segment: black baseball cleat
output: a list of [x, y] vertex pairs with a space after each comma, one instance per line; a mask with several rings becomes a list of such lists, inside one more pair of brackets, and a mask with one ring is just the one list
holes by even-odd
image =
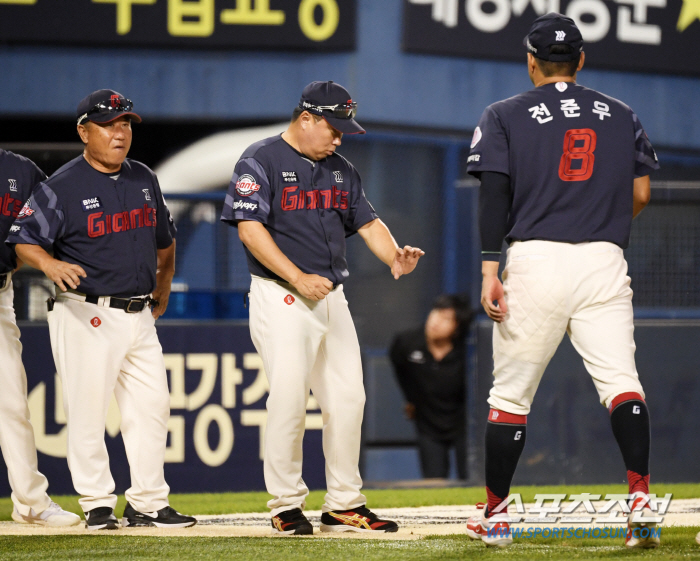
[[300, 508], [296, 508], [282, 512], [272, 517], [271, 522], [273, 535], [313, 535], [313, 527]]
[[119, 522], [115, 516], [112, 508], [108, 507], [98, 507], [85, 513], [85, 519], [87, 530], [115, 530], [119, 528]]
[[320, 530], [324, 532], [398, 532], [398, 526], [396, 522], [392, 521], [379, 519], [377, 515], [363, 505], [356, 508], [344, 511], [329, 511], [322, 514], [321, 521]]
[[156, 512], [142, 513], [136, 510], [127, 502], [122, 519], [122, 526], [127, 527], [148, 527], [171, 528], [183, 528], [195, 525], [198, 521], [194, 517], [183, 515], [169, 506], [164, 507]]

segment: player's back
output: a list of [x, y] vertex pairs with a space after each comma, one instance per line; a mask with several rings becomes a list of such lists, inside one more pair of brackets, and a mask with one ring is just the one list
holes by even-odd
[[[469, 171], [499, 171], [510, 175], [513, 194], [508, 240], [540, 239], [569, 242], [606, 240], [626, 248], [632, 216], [633, 184], [635, 175], [636, 137], [644, 132], [636, 117], [629, 107], [617, 100], [601, 93], [572, 83], [559, 82], [544, 85], [489, 107], [485, 113], [482, 146], [475, 145], [471, 153], [481, 162], [471, 161]], [[490, 136], [503, 134], [507, 153], [507, 162], [499, 152]]]

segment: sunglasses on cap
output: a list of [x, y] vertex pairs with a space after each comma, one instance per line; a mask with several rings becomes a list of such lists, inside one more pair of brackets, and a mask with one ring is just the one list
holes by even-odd
[[98, 103], [80, 117], [77, 124], [81, 124], [91, 115], [97, 113], [111, 113], [130, 112], [133, 108], [133, 103], [131, 100], [124, 98], [116, 98], [116, 97], [107, 101], [103, 101]]
[[318, 112], [317, 114], [321, 115], [323, 111], [331, 111], [334, 117], [342, 119], [351, 119], [355, 117], [357, 112], [357, 102], [351, 102], [344, 104], [338, 104], [330, 106], [326, 106], [314, 105], [304, 100], [299, 106], [302, 109], [314, 112]]

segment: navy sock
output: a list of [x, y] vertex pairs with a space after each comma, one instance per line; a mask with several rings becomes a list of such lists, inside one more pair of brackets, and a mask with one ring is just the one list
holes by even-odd
[[486, 488], [488, 500], [486, 516], [500, 512], [507, 512], [507, 508], [497, 508], [508, 497], [513, 476], [524, 447], [526, 437], [527, 419], [526, 415], [515, 415], [493, 409], [490, 411], [486, 431]]
[[616, 397], [610, 407], [610, 417], [613, 433], [621, 451], [627, 472], [630, 494], [640, 491], [648, 494], [649, 478], [650, 431], [650, 424], [648, 408], [641, 395], [629, 392]]

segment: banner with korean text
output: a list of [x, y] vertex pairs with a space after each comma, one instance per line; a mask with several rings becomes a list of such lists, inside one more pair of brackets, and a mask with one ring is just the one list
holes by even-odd
[[404, 22], [403, 49], [410, 52], [525, 61], [527, 51], [522, 43], [534, 19], [549, 12], [558, 12], [573, 18], [582, 31], [587, 66], [632, 71], [689, 74], [700, 75], [700, 0], [404, 0]]
[[247, 49], [271, 48], [276, 49], [347, 50], [355, 47], [355, 0], [0, 0], [0, 42], [84, 44], [97, 46], [164, 47]]
[[[247, 322], [219, 322], [199, 323], [159, 322], [157, 327], [166, 362], [171, 405], [165, 468], [166, 479], [173, 492], [208, 492], [264, 490], [263, 467], [263, 444], [267, 413], [265, 408], [268, 386], [262, 362], [250, 339]], [[66, 459], [67, 431], [60, 384], [52, 358], [47, 324], [28, 323], [20, 326], [24, 360], [28, 381], [29, 406], [39, 458], [39, 469], [48, 477], [51, 494], [74, 494]], [[303, 478], [310, 488], [325, 488], [324, 462], [321, 444], [322, 413], [312, 395], [307, 406]], [[123, 493], [130, 485], [129, 469], [120, 432], [120, 413], [114, 398], [107, 413], [105, 437], [117, 493]], [[11, 495], [3, 462], [0, 477], [0, 496]]]

